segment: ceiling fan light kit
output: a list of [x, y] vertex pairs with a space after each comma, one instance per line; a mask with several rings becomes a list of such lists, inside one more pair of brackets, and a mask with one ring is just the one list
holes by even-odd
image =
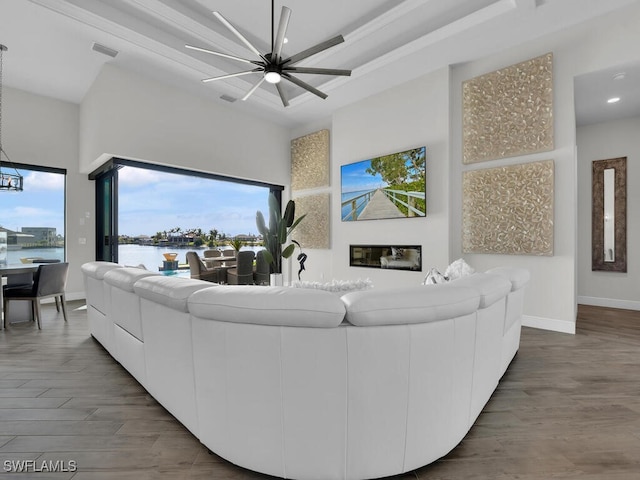
[[262, 74], [261, 78], [245, 95], [241, 100], [246, 100], [265, 82], [275, 85], [283, 105], [287, 107], [289, 103], [280, 84], [282, 78], [323, 99], [327, 98], [327, 95], [309, 84], [291, 74], [304, 74], [350, 76], [352, 70], [308, 67], [296, 67], [295, 64], [327, 49], [344, 42], [342, 35], [338, 35], [288, 58], [282, 58], [282, 46], [287, 43], [286, 34], [292, 10], [283, 5], [277, 32], [274, 31], [274, 0], [272, 0], [272, 8], [271, 23], [272, 27], [271, 52], [263, 54], [219, 12], [212, 12], [214, 16], [256, 56], [256, 60], [249, 60], [241, 57], [186, 44], [185, 48], [256, 66], [254, 69], [203, 79], [204, 83], [257, 73]]

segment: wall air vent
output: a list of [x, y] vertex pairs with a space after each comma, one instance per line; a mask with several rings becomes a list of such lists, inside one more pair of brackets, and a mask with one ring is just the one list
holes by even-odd
[[92, 48], [95, 51], [113, 58], [115, 58], [119, 52], [115, 50], [100, 44], [94, 42]]

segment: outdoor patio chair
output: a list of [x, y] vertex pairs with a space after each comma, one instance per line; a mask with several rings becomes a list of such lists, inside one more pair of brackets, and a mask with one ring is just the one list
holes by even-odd
[[218, 282], [218, 272], [213, 269], [208, 269], [199, 257], [196, 251], [191, 251], [186, 253], [187, 262], [189, 266], [190, 272], [190, 277], [194, 279], [198, 279], [213, 282]]
[[264, 250], [259, 250], [256, 255], [256, 263], [254, 271], [254, 283], [258, 285], [266, 284], [268, 285], [270, 281], [270, 267], [264, 256]]
[[231, 285], [242, 285], [253, 284], [253, 269], [254, 251], [238, 251], [236, 267], [227, 270], [227, 282]]

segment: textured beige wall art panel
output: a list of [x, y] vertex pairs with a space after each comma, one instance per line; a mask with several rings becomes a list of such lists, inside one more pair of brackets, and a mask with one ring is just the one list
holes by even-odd
[[553, 229], [554, 165], [553, 160], [548, 160], [497, 168], [463, 172], [463, 252], [468, 253], [482, 253], [553, 256]]
[[295, 191], [329, 186], [329, 130], [323, 130], [291, 140], [291, 189]]
[[292, 238], [299, 242], [303, 249], [330, 249], [329, 232], [330, 193], [323, 193], [294, 198], [296, 207], [296, 218], [304, 214], [307, 215], [296, 228], [292, 234]]
[[483, 161], [553, 150], [554, 146], [553, 103], [553, 55], [549, 53], [527, 61], [471, 79], [463, 83], [463, 163], [468, 164]]

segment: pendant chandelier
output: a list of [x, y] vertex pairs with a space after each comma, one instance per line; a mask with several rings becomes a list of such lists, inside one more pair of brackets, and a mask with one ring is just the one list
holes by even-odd
[[[23, 191], [23, 178], [16, 169], [7, 155], [2, 144], [2, 101], [3, 79], [2, 75], [3, 71], [3, 53], [9, 49], [4, 45], [0, 44], [0, 191]], [[5, 164], [8, 164], [15, 173], [10, 173], [2, 170], [3, 160], [3, 155], [6, 160]]]

